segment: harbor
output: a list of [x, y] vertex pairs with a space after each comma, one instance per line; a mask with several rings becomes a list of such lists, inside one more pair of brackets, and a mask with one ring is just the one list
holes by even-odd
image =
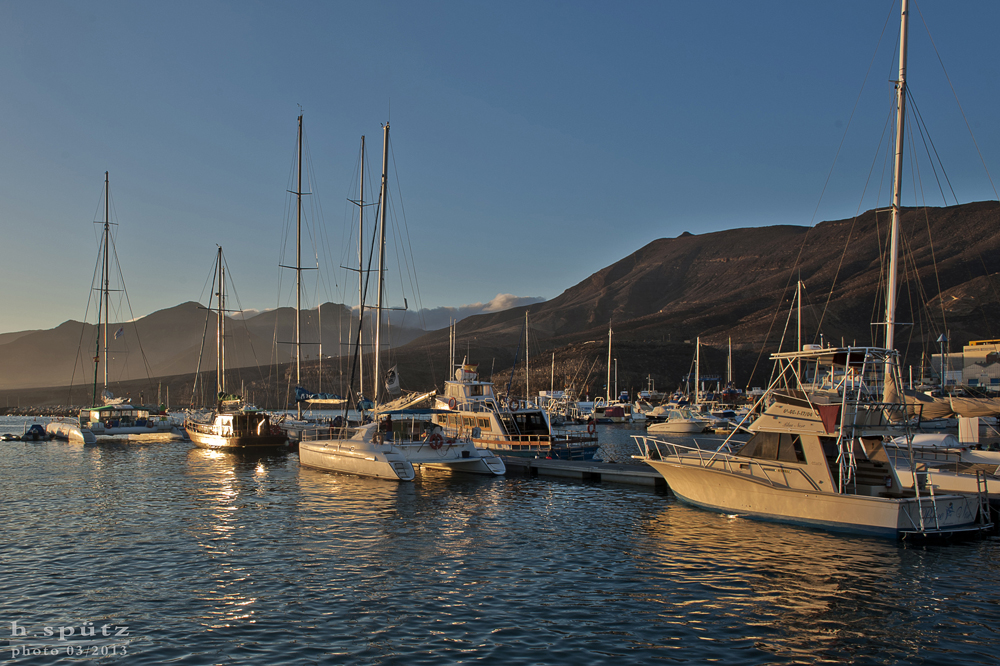
[[[879, 538], [855, 537], [707, 512], [683, 505], [660, 487], [515, 475], [492, 477], [423, 470], [411, 484], [301, 469], [293, 454], [251, 456], [201, 449], [180, 441], [139, 445], [110, 443], [81, 447], [54, 441], [5, 443], [2, 453], [6, 467], [19, 470], [0, 479], [7, 529], [7, 574], [0, 583], [0, 616], [44, 637], [44, 627], [65, 628], [96, 627], [104, 662], [129, 664], [230, 662], [286, 664], [309, 662], [412, 663], [446, 664], [475, 658], [514, 664], [619, 661], [638, 664], [659, 660], [728, 661], [737, 653], [744, 664], [769, 664], [809, 660], [955, 664], [993, 664], [993, 629], [987, 619], [1000, 600], [993, 575], [997, 538], [945, 546], [915, 546]], [[102, 625], [128, 627], [124, 636], [99, 636]], [[4, 647], [6, 659], [26, 641], [12, 636]], [[91, 641], [77, 632], [62, 643]]]
[[990, 171], [1000, 133], [988, 114], [1000, 101], [993, 37], [1000, 3], [731, 4], [723, 11], [696, 3], [298, 3], [201, 3], [196, 20], [174, 5], [10, 1], [0, 6], [6, 112], [0, 217], [6, 221], [0, 332], [0, 562], [0, 664], [298, 664], [563, 666], [569, 664], [996, 664], [1000, 595], [1000, 332], [1000, 194]]

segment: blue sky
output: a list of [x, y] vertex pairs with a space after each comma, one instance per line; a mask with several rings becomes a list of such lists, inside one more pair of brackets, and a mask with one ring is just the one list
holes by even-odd
[[[201, 297], [217, 243], [223, 245], [244, 307], [262, 309], [289, 304], [290, 275], [277, 267], [288, 260], [287, 192], [301, 104], [315, 185], [308, 224], [321, 224], [320, 265], [331, 267], [325, 287], [311, 287], [306, 302], [355, 299], [353, 281], [333, 269], [353, 259], [355, 175], [360, 135], [367, 135], [370, 167], [378, 169], [382, 123], [391, 120], [395, 213], [405, 221], [419, 293], [389, 290], [389, 300], [431, 309], [492, 302], [499, 294], [548, 299], [655, 239], [746, 226], [814, 223], [884, 204], [887, 198], [861, 200], [870, 168], [880, 178], [885, 150], [878, 152], [895, 76], [898, 11], [888, 2], [211, 2], [69, 2], [5, 0], [0, 3], [0, 219], [2, 230], [0, 332], [53, 327], [68, 319], [83, 319], [97, 250], [95, 225], [105, 170], [110, 171], [118, 230], [118, 253], [135, 316]], [[999, 53], [994, 44], [1000, 3], [923, 1], [912, 8], [909, 78], [911, 90], [961, 202], [996, 198], [923, 26], [925, 19], [989, 168], [1000, 175]], [[871, 71], [828, 188], [824, 186], [871, 63]], [[921, 173], [926, 204], [942, 205], [928, 170]], [[912, 177], [903, 202], [915, 203]]]

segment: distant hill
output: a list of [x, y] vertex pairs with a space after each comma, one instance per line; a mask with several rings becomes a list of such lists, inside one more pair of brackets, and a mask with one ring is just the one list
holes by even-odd
[[[200, 366], [203, 372], [216, 368], [216, 317], [197, 303], [190, 302], [156, 312], [132, 322], [110, 324], [109, 380], [112, 384], [159, 377], [192, 373]], [[28, 388], [93, 384], [98, 329], [96, 325], [70, 320], [53, 329], [10, 334], [0, 338], [0, 389]], [[294, 308], [281, 308], [242, 319], [227, 317], [226, 368], [267, 366], [292, 361], [294, 348]], [[346, 306], [326, 303], [319, 314], [316, 309], [302, 312], [303, 359], [317, 359], [320, 352], [318, 342], [323, 341], [323, 355], [338, 355], [340, 341], [356, 336], [357, 320]], [[425, 332], [418, 329], [390, 327], [394, 344], [403, 344]], [[319, 331], [320, 318], [322, 322], [322, 337]]]
[[[548, 302], [465, 319], [457, 324], [458, 347], [482, 363], [503, 348], [509, 364], [523, 334], [524, 316], [528, 312], [534, 351], [568, 350], [585, 341], [605, 341], [611, 323], [617, 344], [644, 343], [647, 347], [663, 345], [664, 355], [678, 354], [668, 370], [656, 361], [619, 358], [620, 387], [645, 386], [648, 373], [668, 372], [658, 380], [673, 385], [688, 371], [695, 337], [721, 351], [731, 338], [737, 353], [737, 382], [750, 384], [753, 367], [769, 373], [770, 363], [757, 364], [762, 348], [776, 349], [789, 316], [797, 277], [805, 283], [804, 315], [806, 342], [820, 342], [869, 344], [884, 337], [884, 330], [871, 325], [884, 320], [882, 247], [887, 243], [889, 214], [869, 211], [854, 219], [823, 222], [814, 227], [780, 226], [735, 229], [700, 235], [686, 233], [676, 238], [657, 240], [596, 273]], [[936, 337], [946, 330], [955, 350], [970, 339], [1000, 337], [993, 323], [1000, 321], [1000, 298], [995, 277], [1000, 268], [1000, 203], [992, 201], [941, 208], [903, 209], [901, 234], [904, 251], [897, 321], [913, 324], [897, 330], [897, 347], [906, 354], [904, 364], [919, 364], [921, 351], [937, 352]], [[446, 356], [447, 332], [438, 330], [412, 341], [406, 349], [426, 355], [429, 349]], [[607, 362], [596, 349], [588, 356], [596, 361], [594, 374], [606, 373]], [[792, 318], [784, 348], [794, 344], [795, 322]], [[552, 368], [540, 368], [548, 371], [538, 378], [548, 387]], [[688, 340], [687, 352], [667, 351]], [[718, 372], [725, 371], [725, 358], [716, 360]]]
[[[765, 350], [775, 350], [784, 333], [784, 350], [794, 345], [795, 319], [789, 317], [797, 278], [804, 282], [804, 342], [872, 344], [884, 335], [872, 322], [882, 321], [883, 251], [888, 234], [889, 214], [869, 211], [854, 219], [823, 222], [814, 227], [784, 226], [739, 229], [656, 240], [580, 282], [550, 301], [467, 318], [457, 323], [457, 357], [479, 363], [483, 375], [506, 381], [524, 335], [525, 312], [529, 313], [533, 390], [574, 384], [604, 394], [607, 377], [607, 328], [611, 324], [620, 389], [644, 388], [649, 380], [670, 389], [689, 371], [695, 337], [702, 338], [705, 373], [724, 374], [729, 340], [733, 341], [735, 381], [740, 385], [762, 384], [770, 368]], [[1000, 294], [995, 278], [1000, 269], [1000, 203], [992, 201], [941, 208], [903, 209], [901, 237], [904, 250], [897, 320], [911, 324], [897, 331], [897, 346], [905, 355], [904, 364], [918, 365], [922, 352], [937, 352], [936, 338], [946, 330], [954, 351], [970, 339], [999, 338]], [[0, 389], [92, 383], [95, 327], [70, 321], [52, 330], [24, 332], [0, 337]], [[190, 374], [197, 366], [206, 312], [191, 302], [123, 326], [126, 332], [115, 344], [115, 361], [127, 346], [129, 362], [115, 371], [117, 379], [150, 377]], [[285, 308], [229, 324], [228, 367], [266, 366], [291, 361], [289, 340], [293, 340], [293, 310]], [[439, 387], [449, 372], [448, 330], [428, 332], [397, 327], [389, 362], [398, 364], [404, 387], [416, 390]], [[352, 322], [347, 307], [327, 303], [322, 309], [324, 355], [336, 356], [336, 341], [351, 339]], [[318, 382], [318, 347], [308, 346], [304, 372]], [[305, 316], [303, 340], [319, 340], [316, 310]], [[290, 381], [286, 365], [281, 371], [283, 387], [269, 388], [277, 400], [287, 400]], [[214, 348], [210, 342], [202, 360], [202, 369], [214, 369]], [[323, 375], [346, 366], [343, 361], [328, 361]], [[524, 385], [523, 368], [514, 374], [513, 391]], [[323, 380], [329, 387], [342, 380], [338, 377]]]

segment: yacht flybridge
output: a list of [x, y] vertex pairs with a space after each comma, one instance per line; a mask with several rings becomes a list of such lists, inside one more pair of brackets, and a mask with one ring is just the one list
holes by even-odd
[[547, 457], [582, 460], [592, 459], [598, 447], [596, 434], [574, 431], [554, 432], [550, 424], [548, 412], [514, 399], [505, 404], [495, 396], [493, 382], [479, 380], [476, 365], [462, 364], [455, 369], [454, 380], [446, 381], [443, 397], [438, 395], [434, 420], [447, 435], [455, 437], [470, 437], [475, 443], [496, 453], [524, 457]]
[[759, 402], [764, 412], [749, 428], [753, 436], [740, 447], [729, 440], [716, 450], [671, 443], [651, 436], [636, 437], [643, 460], [663, 475], [672, 491], [683, 501], [712, 510], [835, 530], [891, 537], [948, 535], [989, 529], [985, 495], [938, 494], [925, 479], [911, 488], [903, 488], [883, 445], [905, 425], [905, 404], [884, 401], [882, 394], [887, 368], [890, 381], [899, 379], [896, 351], [880, 348], [821, 348], [809, 344], [804, 351], [773, 354], [778, 375]]

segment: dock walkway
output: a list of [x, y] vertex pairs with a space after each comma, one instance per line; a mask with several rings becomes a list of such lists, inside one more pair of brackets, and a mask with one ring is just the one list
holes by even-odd
[[647, 465], [636, 464], [607, 463], [596, 461], [575, 461], [505, 456], [503, 459], [508, 471], [534, 477], [542, 476], [566, 478], [594, 482], [606, 482], [639, 485], [662, 488], [667, 488], [666, 483], [662, 476]]

